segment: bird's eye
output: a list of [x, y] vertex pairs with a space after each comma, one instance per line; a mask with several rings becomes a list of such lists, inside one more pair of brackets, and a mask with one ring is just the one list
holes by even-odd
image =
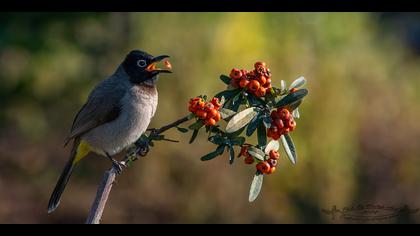
[[137, 63], [138, 66], [141, 67], [145, 67], [147, 64], [145, 60], [138, 60]]

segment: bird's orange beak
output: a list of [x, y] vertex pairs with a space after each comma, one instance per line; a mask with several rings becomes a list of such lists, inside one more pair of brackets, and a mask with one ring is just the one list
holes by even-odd
[[[169, 57], [170, 56], [165, 55], [161, 55], [163, 56], [158, 56], [154, 58], [153, 59], [151, 63], [147, 66], [145, 70], [151, 72], [168, 73], [172, 73], [172, 67], [171, 63], [167, 60], [162, 60]], [[162, 68], [158, 67], [161, 66]]]

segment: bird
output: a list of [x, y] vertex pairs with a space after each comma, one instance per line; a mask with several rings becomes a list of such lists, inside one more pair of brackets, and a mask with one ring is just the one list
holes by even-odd
[[104, 156], [110, 159], [114, 167], [120, 172], [123, 164], [115, 160], [112, 156], [117, 154], [135, 142], [147, 129], [151, 120], [155, 114], [158, 103], [158, 93], [156, 85], [159, 78], [159, 73], [172, 73], [171, 67], [169, 61], [165, 61], [165, 68], [160, 68], [156, 65], [170, 56], [166, 55], [153, 56], [146, 52], [137, 49], [129, 52], [125, 58], [112, 75], [98, 83], [89, 95], [86, 102], [81, 108], [75, 117], [71, 127], [70, 133], [65, 141], [65, 146], [71, 141], [73, 141], [69, 159], [62, 172], [51, 195], [48, 205], [48, 213], [55, 211], [59, 205], [61, 197], [76, 164], [91, 152]]

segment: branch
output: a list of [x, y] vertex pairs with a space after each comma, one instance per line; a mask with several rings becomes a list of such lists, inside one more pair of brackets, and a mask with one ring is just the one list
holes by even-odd
[[[85, 224], [99, 224], [110, 193], [114, 182], [116, 177], [117, 171], [114, 165], [110, 170], [106, 171], [103, 177], [101, 184], [99, 185], [95, 199], [93, 203], [87, 219]], [[146, 141], [138, 139], [134, 145], [134, 151], [129, 153], [125, 156], [124, 161], [120, 162], [122, 166], [126, 167], [139, 158], [139, 156], [146, 156], [149, 150], [149, 145], [153, 138], [170, 129], [176, 127], [192, 118], [191, 116], [186, 116], [174, 122], [162, 127], [158, 129], [148, 129], [150, 133]]]

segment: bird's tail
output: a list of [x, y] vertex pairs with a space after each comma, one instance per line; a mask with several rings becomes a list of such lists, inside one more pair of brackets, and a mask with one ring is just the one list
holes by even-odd
[[80, 142], [80, 139], [75, 139], [74, 141], [69, 160], [66, 165], [54, 189], [49, 201], [48, 206], [48, 213], [50, 213], [54, 211], [58, 206], [60, 202], [61, 196], [71, 176], [74, 167], [77, 162], [89, 153], [89, 151], [85, 146], [85, 142]]

